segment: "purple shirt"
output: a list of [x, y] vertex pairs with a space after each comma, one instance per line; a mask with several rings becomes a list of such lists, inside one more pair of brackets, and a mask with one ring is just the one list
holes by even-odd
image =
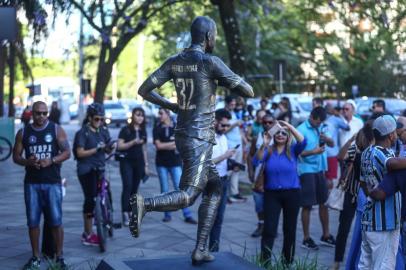
[[291, 155], [290, 160], [286, 153], [286, 149], [280, 154], [274, 149], [270, 157], [268, 159], [268, 151], [266, 150], [263, 158], [260, 162], [254, 155], [253, 164], [254, 166], [258, 166], [262, 162], [267, 159], [265, 170], [265, 184], [264, 186], [265, 190], [275, 190], [296, 189], [300, 189], [300, 183], [297, 170], [297, 159], [306, 146], [306, 140], [299, 143], [295, 143], [291, 145]]
[[385, 175], [383, 180], [380, 183], [378, 187], [384, 191], [387, 197], [394, 195], [396, 192], [400, 191], [402, 197], [401, 216], [402, 220], [405, 220], [406, 216], [406, 169], [402, 170], [391, 171]]

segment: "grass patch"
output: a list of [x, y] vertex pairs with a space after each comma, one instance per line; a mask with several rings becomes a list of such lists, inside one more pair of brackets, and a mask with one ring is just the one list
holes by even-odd
[[261, 260], [260, 252], [258, 252], [254, 255], [250, 256], [247, 256], [244, 250], [243, 258], [259, 267], [269, 270], [328, 270], [328, 267], [322, 266], [318, 263], [317, 257], [310, 258], [308, 253], [305, 258], [296, 258], [290, 265], [286, 265], [283, 260], [282, 255], [278, 256], [273, 253], [272, 254], [271, 258], [265, 261]]

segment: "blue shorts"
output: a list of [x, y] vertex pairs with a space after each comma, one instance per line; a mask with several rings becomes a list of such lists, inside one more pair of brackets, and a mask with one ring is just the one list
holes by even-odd
[[24, 193], [26, 210], [27, 220], [27, 224], [29, 228], [34, 228], [39, 226], [42, 212], [44, 213], [44, 216], [52, 227], [57, 227], [62, 225], [62, 188], [61, 184], [24, 184]]
[[253, 196], [255, 204], [255, 209], [256, 213], [262, 213], [264, 210], [264, 193], [260, 192], [253, 191]]

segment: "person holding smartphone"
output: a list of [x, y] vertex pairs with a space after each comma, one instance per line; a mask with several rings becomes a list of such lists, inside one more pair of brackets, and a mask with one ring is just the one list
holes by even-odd
[[116, 145], [115, 143], [111, 143], [111, 138], [108, 130], [104, 123], [105, 110], [103, 104], [97, 103], [93, 103], [87, 107], [87, 114], [82, 127], [76, 134], [73, 149], [75, 158], [77, 159], [77, 174], [84, 194], [85, 200], [83, 206], [84, 232], [82, 234], [82, 242], [84, 245], [97, 246], [99, 242], [98, 236], [92, 231], [93, 221], [93, 215], [95, 204], [95, 198], [97, 195], [97, 183], [99, 175], [98, 170], [105, 167], [105, 153], [109, 154], [115, 149]]
[[[251, 145], [249, 156], [248, 166], [252, 166], [252, 171], [255, 172], [255, 167], [252, 161], [258, 149], [262, 146], [263, 142], [263, 138], [268, 131], [274, 126], [275, 122], [275, 118], [269, 112], [262, 117], [261, 121], [263, 129], [257, 136], [253, 138]], [[255, 211], [257, 215], [258, 220], [257, 227], [250, 236], [256, 238], [261, 236], [263, 231], [264, 223], [263, 203], [264, 199], [264, 195], [263, 191], [259, 190], [253, 189], [253, 197], [255, 205]], [[253, 172], [250, 179], [251, 183], [255, 181], [255, 175]]]
[[334, 143], [328, 130], [322, 128], [327, 115], [324, 107], [314, 107], [308, 120], [304, 122], [298, 127], [298, 131], [305, 137], [307, 144], [298, 161], [298, 169], [301, 185], [301, 193], [302, 221], [304, 238], [302, 243], [302, 247], [313, 250], [317, 250], [318, 246], [310, 236], [309, 225], [310, 227], [310, 213], [313, 205], [319, 205], [319, 215], [322, 226], [323, 234], [320, 239], [320, 243], [327, 246], [335, 247], [335, 238], [330, 234], [329, 227], [329, 223], [328, 208], [324, 205], [328, 197], [328, 193], [327, 182], [324, 174], [328, 167], [327, 162], [327, 157], [325, 149], [326, 146], [333, 147]]
[[139, 107], [137, 107], [132, 110], [131, 122], [126, 126], [121, 129], [118, 138], [118, 144], [117, 149], [121, 151], [120, 166], [120, 173], [122, 181], [121, 205], [123, 226], [128, 226], [130, 213], [131, 211], [129, 202], [130, 196], [137, 193], [141, 180], [148, 175], [148, 162], [146, 145], [147, 143], [147, 136], [145, 124], [145, 113], [143, 109]]

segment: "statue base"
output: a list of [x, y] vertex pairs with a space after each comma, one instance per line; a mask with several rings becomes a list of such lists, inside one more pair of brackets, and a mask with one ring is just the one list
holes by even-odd
[[247, 261], [240, 257], [229, 252], [214, 253], [217, 260], [197, 266], [192, 266], [190, 255], [169, 256], [149, 258], [129, 258], [120, 260], [107, 258], [102, 260], [96, 269], [97, 270], [163, 270], [161, 269], [170, 270], [194, 270], [199, 269], [222, 270], [226, 269], [241, 270], [259, 270], [261, 268]]

